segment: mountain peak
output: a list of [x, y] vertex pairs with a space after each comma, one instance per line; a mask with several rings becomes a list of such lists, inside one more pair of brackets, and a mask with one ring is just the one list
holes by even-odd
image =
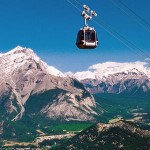
[[17, 46], [17, 47], [13, 49], [8, 52], [1, 55], [0, 56], [0, 63], [1, 61], [0, 69], [3, 70], [0, 74], [0, 76], [2, 72], [3, 73], [8, 76], [15, 70], [24, 67], [22, 66], [32, 65], [34, 64], [40, 66], [40, 68], [49, 74], [56, 76], [66, 77], [65, 76], [61, 71], [60, 71], [55, 68], [55, 67], [47, 65], [45, 62], [40, 59], [32, 49], [19, 46]]
[[27, 53], [32, 54], [30, 53], [34, 54], [33, 50], [29, 48], [18, 46], [16, 47], [10, 51], [6, 53], [6, 55], [13, 54]]
[[26, 49], [23, 47], [18, 45], [19, 46], [17, 46], [13, 49]]

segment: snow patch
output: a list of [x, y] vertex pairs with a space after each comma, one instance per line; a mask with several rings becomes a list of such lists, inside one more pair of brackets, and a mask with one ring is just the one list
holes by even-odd
[[63, 74], [67, 75], [65, 76], [73, 77], [74, 73], [70, 71]]
[[78, 79], [78, 80], [82, 80], [85, 79], [86, 76], [86, 79], [95, 79], [95, 73], [90, 71], [85, 71], [83, 72], [78, 72], [74, 74], [74, 77]]
[[51, 74], [55, 76], [65, 77], [65, 75], [60, 71], [54, 67], [52, 66], [48, 66], [48, 70], [49, 74]]
[[3, 55], [3, 53], [0, 53], [0, 57], [4, 56]]

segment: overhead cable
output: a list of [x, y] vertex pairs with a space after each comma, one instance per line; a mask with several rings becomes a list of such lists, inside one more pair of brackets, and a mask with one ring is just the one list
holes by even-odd
[[[148, 54], [143, 50], [139, 48], [133, 43], [131, 42], [123, 36], [116, 31], [107, 23], [102, 18], [98, 16], [99, 20], [99, 22], [94, 19], [92, 19], [98, 26], [102, 28], [106, 31], [112, 36], [117, 39], [117, 40], [123, 44], [128, 48], [138, 55], [140, 57], [145, 61], [147, 61], [149, 63], [148, 61], [150, 58], [149, 54]], [[69, 0], [66, 1], [68, 2], [79, 11], [82, 12], [76, 5]], [[83, 5], [76, 0], [73, 0], [77, 3], [81, 6]]]
[[127, 15], [134, 20], [146, 30], [149, 32], [150, 32], [150, 26], [149, 22], [148, 22], [143, 18], [140, 16], [134, 11], [130, 8], [124, 3], [120, 0], [110, 0], [111, 2], [123, 12]]

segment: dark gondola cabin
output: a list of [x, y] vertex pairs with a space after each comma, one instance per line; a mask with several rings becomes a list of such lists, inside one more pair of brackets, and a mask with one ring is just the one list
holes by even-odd
[[85, 27], [78, 32], [76, 44], [78, 48], [83, 49], [93, 49], [97, 47], [98, 43], [97, 35], [95, 30], [93, 28], [87, 27], [89, 28]]

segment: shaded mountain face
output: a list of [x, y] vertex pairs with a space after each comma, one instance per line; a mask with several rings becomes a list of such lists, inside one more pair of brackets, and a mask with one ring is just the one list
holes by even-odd
[[110, 124], [105, 124], [99, 123], [92, 126], [80, 133], [71, 139], [61, 147], [57, 148], [66, 149], [84, 149], [88, 150], [105, 149], [121, 150], [122, 149], [133, 149], [148, 150], [150, 147], [150, 131], [146, 130], [143, 130], [133, 124], [129, 122], [123, 121], [118, 121], [118, 122]]
[[150, 94], [150, 80], [149, 76], [142, 72], [137, 69], [133, 68], [133, 69], [118, 73], [108, 75], [107, 77], [103, 76], [102, 78], [88, 79], [81, 80], [85, 87], [89, 92], [93, 94], [98, 93], [108, 93], [123, 94], [136, 95], [140, 95], [149, 96]]
[[29, 116], [42, 116], [53, 120], [57, 120], [57, 119], [69, 121], [70, 120], [80, 120], [85, 121], [90, 120], [94, 120], [94, 116], [96, 116], [103, 112], [100, 109], [98, 114], [95, 110], [96, 106], [95, 101], [88, 91], [84, 87], [81, 83], [74, 79], [66, 77], [62, 72], [51, 66], [49, 66], [44, 62], [30, 49], [20, 47], [16, 47], [16, 48], [7, 53], [0, 55], [0, 116], [1, 120], [4, 119], [15, 121], [21, 119], [24, 115]]

